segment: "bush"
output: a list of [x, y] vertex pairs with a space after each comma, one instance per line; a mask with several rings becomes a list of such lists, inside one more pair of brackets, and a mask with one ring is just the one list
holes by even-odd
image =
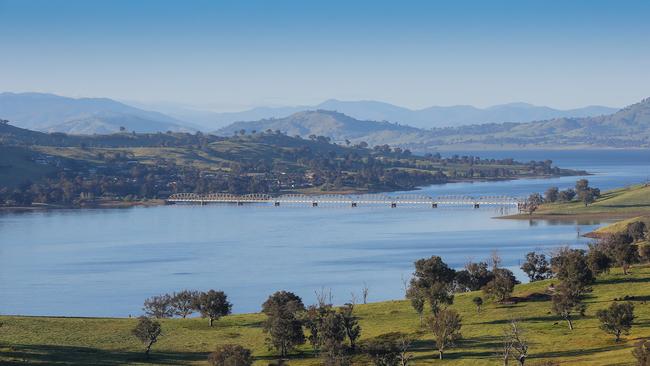
[[208, 361], [210, 365], [215, 366], [250, 366], [253, 362], [251, 351], [239, 345], [233, 344], [226, 344], [220, 346], [208, 356]]
[[383, 334], [378, 336], [364, 341], [361, 348], [369, 357], [374, 365], [379, 366], [389, 366], [408, 365], [412, 355], [407, 352], [411, 344], [411, 340], [406, 334], [397, 332]]
[[493, 270], [494, 278], [483, 288], [483, 292], [489, 297], [494, 299], [498, 302], [502, 302], [509, 298], [515, 286], [518, 282], [513, 274], [510, 270], [503, 268], [496, 268]]

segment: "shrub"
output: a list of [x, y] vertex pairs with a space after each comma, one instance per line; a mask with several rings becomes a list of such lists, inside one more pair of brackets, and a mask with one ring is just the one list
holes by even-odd
[[239, 345], [233, 344], [226, 344], [220, 346], [208, 356], [208, 361], [210, 365], [215, 366], [250, 366], [253, 362], [251, 351]]

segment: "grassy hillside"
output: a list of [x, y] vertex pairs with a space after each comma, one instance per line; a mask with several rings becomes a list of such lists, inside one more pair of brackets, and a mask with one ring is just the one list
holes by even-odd
[[[646, 303], [650, 298], [650, 267], [634, 267], [631, 275], [625, 276], [618, 270], [599, 278], [587, 300], [588, 306], [586, 316], [575, 321], [575, 331], [569, 331], [565, 323], [550, 313], [550, 300], [537, 299], [506, 306], [488, 303], [479, 315], [470, 300], [478, 293], [465, 293], [456, 296], [453, 308], [461, 313], [463, 320], [462, 334], [464, 338], [457, 347], [448, 351], [446, 360], [438, 361], [431, 336], [426, 330], [420, 330], [418, 317], [407, 301], [395, 301], [357, 305], [357, 312], [361, 319], [363, 339], [394, 331], [408, 332], [418, 338], [413, 348], [415, 365], [501, 365], [495, 355], [501, 345], [500, 338], [510, 319], [516, 318], [521, 321], [530, 344], [530, 358], [528, 364], [534, 365], [547, 360], [557, 361], [567, 365], [633, 365], [631, 348], [638, 339], [650, 337], [650, 307]], [[136, 323], [135, 319], [22, 317], [0, 316], [0, 362], [7, 365], [46, 364], [87, 365], [147, 364], [168, 365], [206, 365], [206, 356], [216, 345], [224, 343], [237, 343], [253, 349], [257, 365], [266, 365], [275, 355], [266, 348], [261, 326], [264, 316], [260, 314], [244, 314], [225, 317], [210, 329], [204, 319], [175, 319], [162, 321], [163, 335], [154, 348], [150, 361], [143, 357], [141, 347], [129, 333]], [[612, 336], [601, 331], [594, 315], [597, 310], [608, 307], [615, 297], [634, 296], [636, 320], [630, 335], [617, 344]], [[543, 293], [553, 280], [516, 286], [515, 296], [523, 298], [535, 293]], [[309, 346], [305, 345], [292, 358], [289, 365], [319, 365], [319, 360], [315, 358]], [[354, 364], [368, 364], [364, 356], [357, 356]]]
[[612, 224], [601, 227], [597, 229], [593, 232], [596, 236], [601, 235], [605, 235], [626, 232], [629, 224], [640, 221], [645, 223], [646, 226], [650, 227], [650, 216], [638, 216], [640, 217], [635, 217], [617, 222]]
[[519, 215], [523, 218], [547, 218], [555, 216], [560, 217], [566, 217], [573, 216], [577, 218], [610, 218], [615, 219], [626, 218], [631, 218], [650, 214], [650, 186], [646, 185], [636, 185], [623, 188], [616, 189], [604, 192], [594, 203], [586, 206], [580, 201], [576, 201], [565, 203], [549, 203], [541, 205], [531, 216], [527, 215]]
[[39, 155], [37, 152], [22, 147], [0, 146], [0, 186], [11, 187], [16, 186], [26, 181], [37, 181], [57, 170], [52, 166], [38, 164], [36, 161]]

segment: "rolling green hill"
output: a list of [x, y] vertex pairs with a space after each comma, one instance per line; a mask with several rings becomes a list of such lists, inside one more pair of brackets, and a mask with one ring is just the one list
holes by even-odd
[[587, 206], [580, 201], [575, 201], [563, 203], [547, 203], [542, 205], [531, 215], [519, 215], [523, 218], [541, 218], [564, 217], [572, 216], [578, 218], [609, 218], [616, 219], [631, 218], [650, 214], [650, 186], [646, 185], [636, 185], [628, 187], [616, 189], [604, 192], [595, 202]]
[[[526, 364], [541, 365], [543, 361], [553, 361], [568, 365], [634, 365], [631, 350], [637, 340], [650, 337], [650, 307], [646, 304], [650, 297], [650, 267], [633, 267], [632, 274], [625, 276], [618, 269], [599, 278], [587, 300], [586, 316], [575, 319], [575, 329], [570, 332], [565, 322], [550, 313], [550, 301], [537, 294], [544, 293], [554, 279], [515, 286], [515, 295], [523, 301], [510, 305], [487, 304], [479, 315], [471, 301], [478, 293], [470, 292], [457, 295], [451, 307], [461, 313], [463, 325], [461, 331], [463, 338], [456, 347], [447, 351], [445, 360], [438, 360], [431, 334], [420, 327], [418, 316], [407, 301], [390, 301], [356, 306], [362, 329], [362, 340], [397, 331], [408, 333], [417, 339], [411, 350], [416, 365], [498, 365], [502, 363], [497, 357], [504, 329], [512, 318], [520, 320], [530, 347], [530, 358]], [[0, 316], [0, 361], [4, 365], [86, 365], [90, 364], [103, 365], [206, 365], [207, 354], [219, 344], [238, 343], [253, 350], [257, 366], [265, 365], [277, 356], [265, 347], [261, 323], [265, 319], [263, 314], [243, 314], [224, 317], [211, 329], [204, 319], [162, 319], [163, 336], [154, 346], [150, 360], [144, 357], [142, 347], [129, 332], [136, 324], [136, 319], [92, 318], [68, 318]], [[600, 330], [594, 314], [599, 309], [606, 308], [615, 298], [630, 296], [635, 306], [635, 320], [630, 335], [624, 337], [622, 342], [616, 344], [612, 336]], [[310, 346], [306, 345], [292, 355], [289, 364], [297, 366], [320, 365]], [[370, 364], [364, 355], [356, 355], [354, 365]]]

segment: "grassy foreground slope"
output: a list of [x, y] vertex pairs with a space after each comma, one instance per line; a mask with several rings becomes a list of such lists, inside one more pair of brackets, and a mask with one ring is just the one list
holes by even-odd
[[515, 216], [518, 218], [543, 218], [561, 217], [568, 218], [572, 217], [579, 218], [601, 218], [624, 219], [647, 215], [650, 215], [650, 185], [635, 185], [627, 187], [610, 190], [605, 192], [593, 203], [586, 207], [580, 200], [564, 203], [547, 203], [542, 205], [531, 215], [525, 214]]
[[[413, 349], [415, 365], [500, 365], [501, 361], [495, 356], [500, 347], [503, 330], [511, 318], [520, 318], [530, 344], [530, 358], [528, 364], [534, 365], [546, 360], [552, 360], [568, 365], [634, 365], [631, 349], [637, 340], [650, 337], [650, 306], [646, 303], [650, 298], [650, 266], [634, 267], [630, 275], [624, 276], [618, 269], [599, 278], [587, 300], [588, 306], [586, 316], [575, 321], [575, 331], [569, 331], [566, 323], [550, 313], [550, 301], [533, 296], [536, 300], [524, 301], [511, 305], [486, 304], [482, 313], [478, 315], [471, 300], [477, 293], [458, 294], [452, 307], [461, 313], [463, 320], [462, 334], [464, 338], [457, 347], [448, 351], [445, 360], [438, 360], [432, 338], [426, 330], [420, 330], [418, 317], [407, 301], [391, 301], [357, 306], [357, 313], [361, 318], [362, 338], [366, 339], [385, 333], [399, 331], [410, 333], [418, 338]], [[253, 349], [257, 365], [266, 365], [275, 356], [266, 349], [261, 324], [265, 317], [260, 314], [244, 314], [224, 317], [211, 329], [203, 319], [174, 319], [162, 321], [164, 335], [154, 347], [149, 361], [143, 357], [142, 348], [129, 333], [136, 323], [135, 319], [29, 317], [0, 316], [0, 365], [43, 364], [88, 365], [148, 364], [167, 365], [206, 365], [206, 355], [219, 343], [237, 343]], [[598, 328], [599, 323], [594, 314], [598, 310], [609, 306], [613, 299], [627, 296], [633, 296], [636, 318], [631, 333], [619, 343]], [[554, 279], [527, 284], [518, 285], [514, 295], [523, 298], [536, 293], [543, 293]], [[306, 345], [290, 360], [289, 365], [320, 365], [320, 360], [314, 357], [310, 347]], [[354, 365], [368, 364], [364, 356], [355, 356]]]
[[641, 216], [619, 221], [615, 223], [601, 227], [592, 232], [593, 236], [609, 235], [612, 234], [623, 233], [627, 231], [628, 225], [637, 222], [643, 222], [646, 226], [650, 227], [650, 216]]

